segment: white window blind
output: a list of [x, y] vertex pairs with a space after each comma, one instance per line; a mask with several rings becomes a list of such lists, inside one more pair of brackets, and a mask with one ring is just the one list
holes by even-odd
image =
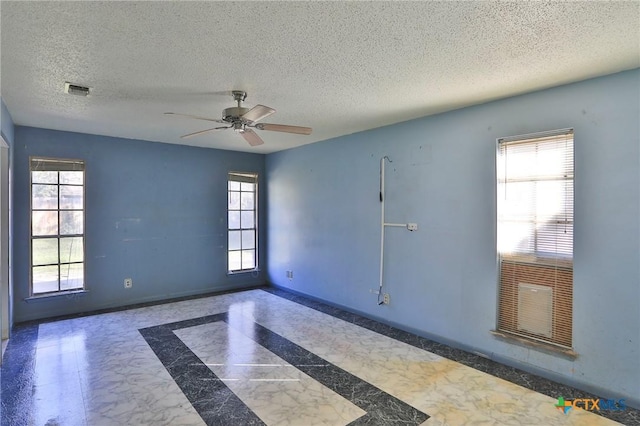
[[[571, 347], [572, 320], [574, 165], [573, 130], [564, 130], [520, 137], [500, 139], [498, 143], [497, 170], [498, 253], [500, 265], [499, 312], [498, 326], [500, 330], [567, 347]], [[552, 303], [542, 303], [546, 298], [534, 296], [543, 290], [551, 295]], [[541, 324], [551, 324], [551, 332], [536, 332], [536, 322], [542, 326], [538, 330], [547, 330]], [[524, 300], [528, 300], [526, 312], [522, 307]]]

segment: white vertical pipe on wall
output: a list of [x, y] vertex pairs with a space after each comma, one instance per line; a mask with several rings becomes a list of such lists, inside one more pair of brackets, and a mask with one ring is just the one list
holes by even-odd
[[380, 159], [380, 191], [381, 213], [381, 229], [380, 233], [381, 237], [380, 248], [379, 285], [377, 301], [380, 306], [381, 303], [380, 298], [381, 298], [383, 286], [384, 260], [384, 251], [385, 223], [385, 196], [384, 192], [385, 186], [385, 159], [389, 158], [385, 156]]
[[383, 156], [380, 161], [380, 191], [381, 213], [381, 229], [380, 236], [381, 234], [380, 251], [380, 270], [378, 296], [377, 300], [379, 305], [383, 304], [381, 298], [383, 295], [384, 257], [384, 251], [385, 229], [386, 226], [401, 227], [407, 227], [409, 224], [391, 223], [386, 223], [385, 220], [385, 160], [392, 161], [388, 156]]

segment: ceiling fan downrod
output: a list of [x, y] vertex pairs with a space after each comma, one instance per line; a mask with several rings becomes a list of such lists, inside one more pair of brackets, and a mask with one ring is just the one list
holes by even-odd
[[245, 91], [241, 91], [235, 90], [231, 92], [234, 98], [237, 102], [237, 107], [240, 108], [241, 106], [241, 102], [245, 101], [247, 96], [247, 94]]

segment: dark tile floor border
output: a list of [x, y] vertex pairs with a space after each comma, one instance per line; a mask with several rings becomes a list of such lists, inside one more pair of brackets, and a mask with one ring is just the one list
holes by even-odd
[[281, 358], [299, 370], [364, 410], [366, 414], [351, 422], [350, 426], [375, 424], [396, 425], [418, 425], [427, 420], [429, 416], [367, 382], [299, 346], [280, 335], [250, 320], [240, 322], [230, 321], [226, 313], [213, 315], [150, 327], [139, 330], [142, 335], [207, 425], [231, 424], [236, 425], [260, 425], [264, 424], [247, 405], [242, 402], [175, 334], [175, 330], [222, 321]]
[[[497, 362], [475, 354], [443, 344], [365, 317], [277, 287], [263, 287], [262, 290], [269, 293], [318, 311], [399, 341], [435, 354], [531, 390], [551, 397], [555, 399], [561, 397], [565, 399], [589, 398], [596, 399], [601, 397], [583, 391]], [[634, 425], [640, 425], [640, 410], [628, 407], [621, 411], [609, 410], [592, 411], [593, 413], [629, 426]]]
[[33, 325], [16, 326], [5, 352], [0, 372], [0, 425], [17, 426], [28, 425], [31, 408], [33, 394], [36, 348], [38, 337], [38, 325]]

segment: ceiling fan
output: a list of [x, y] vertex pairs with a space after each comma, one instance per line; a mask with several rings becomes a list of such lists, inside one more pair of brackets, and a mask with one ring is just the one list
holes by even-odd
[[236, 107], [227, 108], [223, 110], [222, 119], [216, 119], [171, 112], [166, 112], [165, 115], [174, 115], [224, 124], [227, 126], [216, 127], [184, 135], [180, 138], [187, 138], [211, 132], [228, 129], [232, 129], [239, 134], [252, 146], [257, 146], [263, 144], [264, 142], [253, 129], [291, 133], [305, 135], [311, 135], [312, 129], [308, 127], [292, 126], [288, 125], [264, 123], [259, 123], [259, 121], [275, 113], [275, 109], [262, 105], [257, 105], [250, 109], [241, 106], [242, 102], [246, 99], [247, 95], [245, 91], [233, 90], [232, 95], [237, 104]]

